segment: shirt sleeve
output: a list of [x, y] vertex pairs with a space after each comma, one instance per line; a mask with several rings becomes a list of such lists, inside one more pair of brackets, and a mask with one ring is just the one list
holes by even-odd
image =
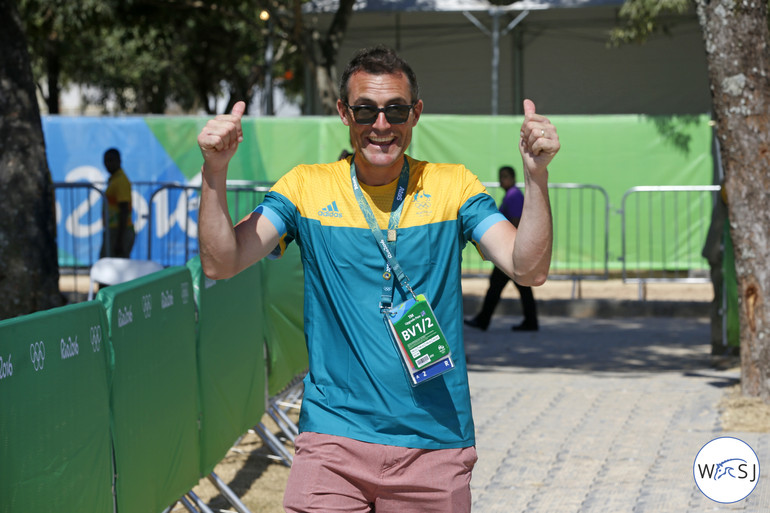
[[269, 258], [276, 258], [282, 256], [288, 246], [297, 236], [299, 217], [297, 206], [291, 196], [291, 191], [301, 190], [301, 184], [296, 183], [299, 178], [294, 169], [277, 181], [254, 212], [264, 216], [273, 224], [279, 234], [279, 244], [271, 254]]

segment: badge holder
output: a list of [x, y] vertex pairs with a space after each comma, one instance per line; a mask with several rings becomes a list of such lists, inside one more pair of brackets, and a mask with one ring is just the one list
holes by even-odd
[[401, 356], [404, 366], [413, 386], [417, 385], [436, 377], [454, 368], [448, 343], [442, 332], [431, 307], [424, 295], [420, 294], [393, 308], [386, 311], [384, 317], [390, 331], [392, 339]]

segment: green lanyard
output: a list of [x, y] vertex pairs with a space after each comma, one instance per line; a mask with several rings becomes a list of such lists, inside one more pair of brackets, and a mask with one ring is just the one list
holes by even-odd
[[392, 304], [394, 290], [390, 280], [393, 272], [398, 282], [415, 297], [414, 293], [410, 286], [407, 278], [395, 256], [395, 248], [397, 236], [397, 230], [409, 180], [409, 165], [405, 156], [391, 210], [387, 232], [387, 240], [380, 229], [375, 216], [360, 188], [355, 170], [354, 157], [350, 166], [351, 180], [355, 196], [360, 208], [381, 251], [386, 260], [385, 270], [383, 274], [384, 283], [380, 303], [381, 312], [389, 310]]

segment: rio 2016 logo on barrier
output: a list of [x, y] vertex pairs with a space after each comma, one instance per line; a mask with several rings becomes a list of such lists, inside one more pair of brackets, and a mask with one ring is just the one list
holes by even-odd
[[4, 361], [1, 355], [0, 358], [0, 380], [13, 376], [13, 366], [11, 361], [12, 357], [12, 354], [8, 354], [7, 359]]
[[702, 493], [711, 500], [721, 503], [732, 503], [745, 499], [756, 487], [760, 473], [758, 457], [752, 448], [742, 440], [731, 437], [720, 437], [709, 442], [701, 448], [694, 461], [693, 472], [696, 484]]
[[30, 358], [33, 365], [35, 371], [39, 371], [44, 368], [45, 354], [45, 344], [41, 341], [30, 344]]

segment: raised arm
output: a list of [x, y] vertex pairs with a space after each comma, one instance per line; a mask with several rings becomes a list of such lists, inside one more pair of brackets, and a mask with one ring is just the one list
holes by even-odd
[[248, 267], [270, 253], [279, 242], [279, 235], [273, 224], [266, 218], [254, 213], [247, 216], [234, 227], [228, 210], [226, 190], [227, 169], [231, 160], [243, 139], [241, 121], [245, 108], [245, 102], [237, 102], [231, 113], [217, 116], [206, 124], [198, 136], [198, 142], [203, 156], [201, 196], [199, 211], [199, 242], [201, 262], [204, 273], [212, 279], [228, 278]]
[[525, 187], [525, 198], [521, 217], [518, 228], [507, 222], [500, 222], [494, 225], [485, 233], [480, 242], [483, 252], [497, 266], [521, 285], [534, 286], [544, 283], [548, 274], [552, 252], [553, 232], [550, 204], [548, 193], [548, 165], [559, 150], [560, 145], [556, 129], [547, 118], [536, 113], [535, 104], [530, 100], [524, 100], [525, 119], [522, 125], [519, 146], [523, 164]]

